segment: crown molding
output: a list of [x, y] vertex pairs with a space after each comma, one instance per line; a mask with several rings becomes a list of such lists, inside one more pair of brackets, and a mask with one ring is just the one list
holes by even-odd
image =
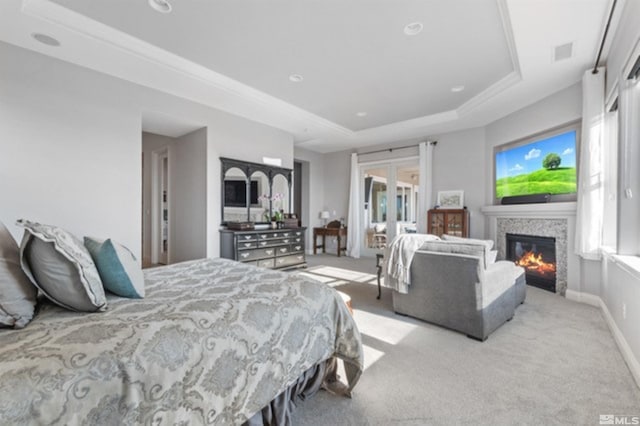
[[[360, 146], [422, 136], [430, 133], [439, 126], [455, 126], [455, 122], [468, 116], [512, 86], [522, 81], [522, 77], [506, 0], [496, 0], [513, 69], [511, 73], [467, 101], [456, 109], [357, 131], [352, 130], [216, 72], [210, 69], [87, 17], [48, 0], [22, 0], [21, 12], [32, 18], [45, 21], [119, 54], [123, 58], [130, 58], [139, 64], [141, 69], [156, 67], [163, 71], [159, 77], [142, 79], [131, 74], [124, 74], [135, 66], [106, 69], [102, 69], [85, 58], [74, 63], [193, 101], [286, 131], [293, 135], [296, 145], [317, 147], [324, 141], [333, 143], [340, 141]], [[183, 84], [185, 80], [214, 89], [206, 96], [188, 89]], [[166, 81], [175, 82], [171, 88]]]
[[[172, 72], [177, 73], [213, 87], [240, 101], [275, 111], [286, 117], [294, 118], [306, 124], [304, 126], [322, 129], [343, 136], [353, 136], [353, 131], [321, 117], [230, 78], [158, 47], [108, 26], [47, 0], [24, 0], [21, 11], [28, 16], [43, 20], [131, 55], [136, 58], [164, 68]], [[211, 101], [210, 106], [217, 108], [222, 108], [217, 104]], [[164, 88], [153, 87], [159, 91]]]

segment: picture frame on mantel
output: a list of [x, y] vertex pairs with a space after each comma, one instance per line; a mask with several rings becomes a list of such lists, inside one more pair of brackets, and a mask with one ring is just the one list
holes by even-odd
[[447, 191], [438, 191], [437, 196], [437, 207], [441, 209], [464, 209], [464, 190], [449, 190]]

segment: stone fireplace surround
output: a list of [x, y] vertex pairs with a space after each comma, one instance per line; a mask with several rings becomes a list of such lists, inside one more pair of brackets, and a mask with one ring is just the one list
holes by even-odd
[[565, 296], [567, 289], [579, 291], [580, 285], [580, 265], [578, 256], [574, 254], [576, 203], [572, 202], [562, 203], [528, 204], [516, 205], [495, 205], [482, 207], [481, 210], [487, 220], [488, 237], [496, 242], [496, 247], [498, 251], [498, 259], [506, 259], [506, 233], [543, 236], [556, 238], [556, 260], [557, 264], [556, 293]]

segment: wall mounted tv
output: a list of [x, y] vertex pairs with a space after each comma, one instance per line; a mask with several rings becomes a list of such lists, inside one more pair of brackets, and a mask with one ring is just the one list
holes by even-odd
[[496, 147], [495, 154], [495, 198], [499, 200], [504, 197], [533, 195], [538, 194], [552, 194], [551, 201], [567, 201], [576, 199], [577, 183], [576, 152], [577, 148], [578, 130], [577, 125], [573, 125], [554, 132], [548, 132], [543, 135], [519, 142]]
[[[224, 184], [224, 207], [246, 207], [246, 180], [235, 180], [225, 179]], [[258, 198], [259, 196], [259, 182], [255, 180], [251, 181], [250, 199], [251, 207], [258, 207], [260, 206]]]

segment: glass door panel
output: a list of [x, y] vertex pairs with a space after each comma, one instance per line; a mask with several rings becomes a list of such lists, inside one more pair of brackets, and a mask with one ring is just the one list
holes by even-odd
[[417, 231], [416, 224], [417, 219], [418, 197], [419, 168], [417, 163], [408, 163], [406, 164], [399, 164], [394, 166], [396, 178], [397, 222], [397, 233], [414, 233]]
[[364, 196], [363, 227], [364, 227], [363, 238], [363, 247], [366, 252], [379, 251], [385, 247], [387, 242], [387, 232], [388, 200], [387, 185], [388, 171], [387, 167], [376, 167], [363, 169]]

